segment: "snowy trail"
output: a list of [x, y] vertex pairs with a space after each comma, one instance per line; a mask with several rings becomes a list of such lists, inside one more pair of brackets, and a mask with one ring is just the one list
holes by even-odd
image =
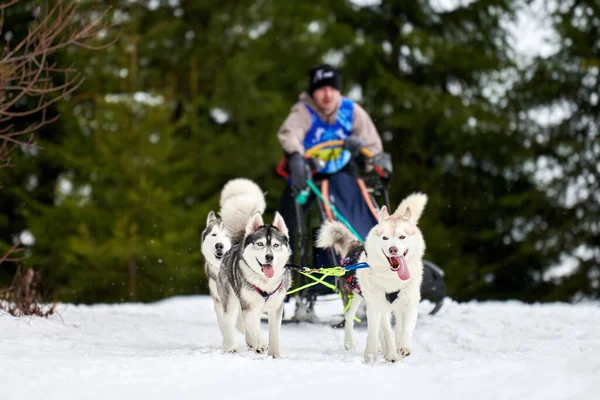
[[[600, 399], [600, 308], [597, 303], [576, 306], [563, 304], [527, 305], [518, 302], [458, 303], [448, 300], [439, 315], [429, 316], [424, 305], [418, 321], [412, 355], [399, 363], [367, 365], [361, 361], [367, 332], [365, 328], [356, 328], [357, 350], [347, 353], [343, 348], [343, 332], [324, 325], [284, 325], [282, 329], [282, 359], [274, 360], [245, 351], [238, 354], [223, 354], [220, 348], [221, 341], [210, 298], [200, 296], [174, 298], [148, 305], [134, 304], [82, 306], [60, 305], [56, 315], [47, 320], [36, 318], [15, 318], [0, 313], [0, 380], [3, 398], [34, 399], [183, 399], [256, 399], [275, 398], [296, 399], [347, 398], [358, 399], [403, 398], [408, 395], [420, 399], [541, 399]], [[322, 317], [338, 315], [340, 302], [319, 303], [317, 314]], [[240, 334], [240, 350], [245, 348]]]

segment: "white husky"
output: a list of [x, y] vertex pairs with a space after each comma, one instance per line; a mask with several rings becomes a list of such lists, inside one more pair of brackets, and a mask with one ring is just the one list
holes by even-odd
[[[387, 361], [394, 362], [409, 355], [413, 332], [416, 325], [423, 270], [422, 258], [425, 250], [425, 241], [417, 224], [427, 202], [427, 195], [420, 193], [415, 193], [405, 198], [395, 212], [390, 216], [385, 206], [380, 210], [379, 222], [369, 233], [365, 241], [364, 250], [359, 261], [369, 263], [369, 268], [356, 270], [361, 293], [367, 304], [368, 334], [364, 357], [367, 362], [374, 361], [377, 354], [380, 333], [383, 340], [384, 357]], [[339, 222], [325, 222], [321, 228], [316, 246], [323, 248], [333, 246], [343, 256], [354, 250], [359, 243], [350, 231]], [[361, 296], [356, 296], [345, 316], [345, 345], [347, 349], [354, 347], [353, 330], [353, 319], [361, 301]], [[395, 339], [392, 332], [391, 319], [392, 311], [396, 316]]]
[[202, 233], [201, 248], [201, 252], [205, 259], [205, 272], [208, 279], [209, 291], [215, 303], [220, 302], [217, 291], [216, 285], [216, 281], [220, 267], [221, 261], [224, 255], [231, 247], [231, 241], [225, 229], [222, 219], [216, 215], [212, 210], [207, 216], [206, 227]]

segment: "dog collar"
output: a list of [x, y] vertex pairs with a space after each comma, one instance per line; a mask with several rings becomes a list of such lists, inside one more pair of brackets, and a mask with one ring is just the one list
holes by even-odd
[[258, 293], [264, 298], [265, 302], [274, 294], [278, 291], [279, 291], [283, 284], [283, 278], [282, 280], [278, 286], [273, 292], [269, 293], [265, 291], [264, 291], [258, 287], [256, 285], [252, 284], [251, 285], [257, 293]]

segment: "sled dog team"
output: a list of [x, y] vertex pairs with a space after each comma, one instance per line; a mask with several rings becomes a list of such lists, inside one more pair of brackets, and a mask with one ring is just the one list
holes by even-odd
[[[206, 227], [202, 234], [201, 251], [206, 261], [205, 266], [218, 323], [223, 339], [223, 347], [226, 352], [238, 352], [236, 330], [244, 334], [247, 347], [258, 353], [266, 352], [274, 358], [280, 357], [280, 334], [285, 295], [291, 284], [291, 273], [285, 267], [292, 253], [288, 230], [282, 217], [277, 212], [272, 223], [266, 223], [262, 216], [266, 207], [264, 194], [257, 184], [247, 179], [239, 178], [228, 181], [221, 191], [219, 216], [212, 211], [208, 214]], [[404, 199], [394, 213], [390, 214], [384, 205], [380, 212], [378, 224], [372, 228], [363, 245], [342, 223], [326, 221], [321, 225], [316, 245], [321, 248], [332, 247], [343, 257], [354, 253], [361, 262], [368, 262], [369, 268], [356, 270], [360, 291], [345, 313], [345, 349], [354, 349], [353, 328], [354, 316], [362, 300], [366, 301], [368, 329], [367, 340], [364, 356], [367, 362], [376, 361], [378, 349], [382, 349], [386, 361], [394, 362], [409, 355], [412, 336], [416, 323], [423, 269], [422, 259], [425, 249], [425, 241], [417, 224], [427, 201], [427, 195], [415, 193]], [[268, 317], [268, 344], [264, 339], [261, 328], [261, 316], [264, 312]], [[393, 329], [390, 317], [394, 312], [396, 323]], [[342, 285], [342, 293], [349, 290]]]

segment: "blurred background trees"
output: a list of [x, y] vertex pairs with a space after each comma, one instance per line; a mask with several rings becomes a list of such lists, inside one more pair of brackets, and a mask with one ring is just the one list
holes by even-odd
[[[60, 120], [38, 131], [39, 151], [16, 150], [13, 157], [18, 168], [1, 169], [0, 255], [19, 237], [27, 238], [27, 264], [41, 269], [48, 298], [79, 302], [153, 300], [176, 294], [206, 293], [198, 240], [209, 210], [218, 208], [219, 189], [228, 179], [243, 176], [257, 181], [266, 191], [272, 214], [284, 183], [273, 171], [282, 154], [274, 134], [307, 83], [307, 69], [323, 60], [340, 66], [344, 75], [344, 94], [360, 102], [371, 114], [394, 161], [395, 173], [390, 190], [393, 204], [415, 189], [427, 193], [431, 199], [421, 224], [428, 244], [427, 257], [444, 268], [451, 296], [457, 300], [514, 298], [530, 301], [573, 300], [598, 296], [598, 244], [597, 145], [598, 34], [600, 11], [594, 2], [540, 2], [556, 27], [558, 51], [519, 64], [508, 25], [529, 2], [480, 0], [443, 8], [434, 0], [360, 2], [324, 0], [318, 3], [256, 0], [216, 1], [153, 0], [130, 2], [104, 1], [82, 2], [84, 12], [94, 14], [113, 6], [110, 18], [113, 28], [98, 32], [98, 39], [110, 40], [116, 31], [122, 32], [116, 44], [97, 52], [70, 46], [58, 54], [60, 61], [80, 71], [85, 80], [75, 93], [56, 105]], [[6, 31], [17, 35], [30, 23], [35, 2], [23, 0], [4, 17]], [[9, 284], [15, 266], [0, 264], [0, 283]]]

